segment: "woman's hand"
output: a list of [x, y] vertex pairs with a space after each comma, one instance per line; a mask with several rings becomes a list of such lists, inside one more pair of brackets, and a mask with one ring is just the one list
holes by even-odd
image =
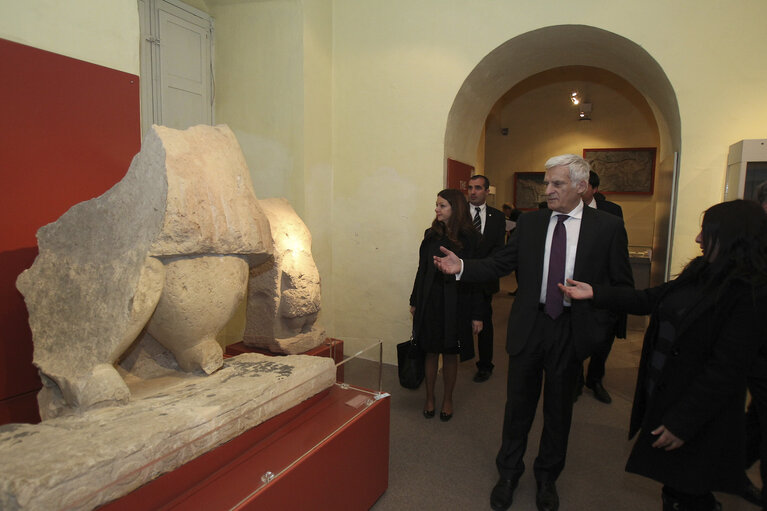
[[589, 299], [593, 298], [593, 289], [591, 285], [584, 282], [576, 281], [571, 279], [567, 279], [568, 287], [558, 283], [558, 286], [564, 295], [571, 299], [580, 300]]
[[684, 441], [676, 436], [669, 430], [665, 426], [661, 425], [650, 433], [659, 436], [651, 446], [655, 448], [663, 448], [667, 451], [669, 451], [682, 447]]
[[472, 320], [472, 330], [474, 335], [476, 335], [480, 333], [483, 329], [483, 321], [477, 320]]
[[410, 306], [410, 312], [411, 316], [413, 316], [415, 312], [416, 309], [415, 306]]

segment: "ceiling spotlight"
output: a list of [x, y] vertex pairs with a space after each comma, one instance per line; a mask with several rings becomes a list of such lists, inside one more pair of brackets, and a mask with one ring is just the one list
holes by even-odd
[[590, 103], [583, 103], [580, 105], [579, 112], [579, 120], [591, 120], [590, 113], [591, 115], [592, 108], [592, 104]]
[[578, 105], [580, 102], [580, 98], [578, 97], [578, 93], [579, 92], [575, 91], [573, 93], [572, 91], [570, 98], [573, 104], [574, 105]]

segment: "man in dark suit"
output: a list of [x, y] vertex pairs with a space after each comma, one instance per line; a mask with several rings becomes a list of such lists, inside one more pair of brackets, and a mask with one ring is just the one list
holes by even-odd
[[[486, 200], [490, 185], [489, 179], [482, 175], [473, 175], [468, 182], [469, 200], [469, 210], [474, 226], [482, 234], [476, 253], [478, 258], [484, 258], [501, 249], [505, 243], [505, 217], [502, 212], [487, 205]], [[483, 298], [485, 313], [483, 317], [484, 328], [477, 336], [477, 342], [479, 358], [477, 365], [478, 370], [473, 379], [476, 383], [483, 382], [489, 379], [493, 369], [493, 340], [494, 336], [492, 320], [492, 296], [499, 291], [499, 281], [497, 277], [480, 285]]]
[[513, 493], [524, 470], [523, 458], [543, 383], [543, 404], [544, 424], [534, 469], [537, 486], [536, 504], [540, 511], [556, 511], [560, 505], [555, 482], [564, 467], [572, 415], [573, 393], [583, 362], [602, 341], [614, 322], [614, 315], [607, 311], [593, 308], [590, 301], [576, 301], [571, 304], [556, 286], [567, 278], [585, 278], [616, 286], [634, 286], [627, 251], [627, 236], [622, 222], [614, 216], [584, 206], [581, 197], [587, 186], [589, 167], [587, 162], [577, 155], [562, 155], [547, 160], [545, 179], [548, 208], [522, 214], [508, 244], [487, 259], [463, 261], [444, 248], [445, 257], [435, 257], [435, 264], [444, 272], [468, 281], [479, 282], [502, 276], [516, 269], [518, 278], [518, 292], [510, 313], [506, 348], [509, 355], [507, 394], [501, 447], [495, 461], [501, 477], [491, 492], [491, 508], [504, 511], [511, 505]]
[[[609, 332], [601, 345], [592, 353], [585, 378], [581, 372], [575, 394], [575, 400], [582, 391], [583, 385], [592, 390], [596, 399], [607, 404], [611, 403], [611, 397], [603, 384], [603, 379], [605, 372], [605, 365], [613, 344], [615, 337], [622, 338], [626, 337], [627, 314], [619, 314], [613, 330]], [[597, 197], [604, 197], [599, 191], [600, 180], [598, 174], [592, 170], [589, 174], [588, 186], [582, 196], [582, 200], [586, 206], [609, 213], [623, 219], [622, 209], [619, 205], [604, 199], [597, 199]]]

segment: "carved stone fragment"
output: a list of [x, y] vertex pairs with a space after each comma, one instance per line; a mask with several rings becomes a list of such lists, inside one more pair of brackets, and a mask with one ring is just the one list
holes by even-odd
[[271, 257], [271, 238], [267, 221], [254, 194], [245, 159], [231, 130], [225, 126], [198, 126], [182, 131], [155, 126], [146, 136], [125, 177], [101, 196], [74, 206], [58, 220], [37, 231], [39, 254], [32, 267], [21, 274], [16, 282], [27, 303], [34, 344], [34, 363], [40, 370], [45, 385], [37, 398], [43, 420], [76, 410], [127, 402], [131, 395], [114, 364], [145, 328], [175, 355], [184, 370], [200, 368], [209, 374], [222, 365], [222, 352], [213, 337], [230, 318], [246, 290], [248, 268], [259, 264]]
[[301, 219], [284, 198], [259, 200], [260, 204], [269, 221], [274, 249], [274, 259], [252, 269], [248, 286], [247, 321], [243, 341], [248, 346], [263, 348], [275, 353], [291, 354], [302, 353], [321, 344], [325, 337], [324, 331], [315, 324], [320, 308], [320, 277], [311, 253], [311, 234]]
[[77, 414], [54, 418], [37, 425], [15, 424], [0, 426], [0, 509], [7, 511], [68, 509], [89, 510], [121, 496], [278, 414], [333, 385], [336, 371], [331, 358], [306, 356], [274, 357], [250, 353], [227, 359], [220, 370], [209, 376], [199, 373], [166, 373], [161, 386], [142, 390], [131, 385], [134, 394], [142, 396], [124, 406], [107, 406]]

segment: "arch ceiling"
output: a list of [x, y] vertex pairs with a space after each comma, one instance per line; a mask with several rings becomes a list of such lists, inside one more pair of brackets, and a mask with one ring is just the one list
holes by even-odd
[[464, 81], [449, 112], [445, 138], [445, 156], [466, 163], [475, 164], [479, 140], [488, 114], [498, 99], [516, 84], [534, 74], [558, 67], [579, 65], [603, 68], [622, 77], [634, 86], [645, 98], [652, 109], [657, 121], [662, 144], [661, 153], [668, 154], [681, 148], [681, 130], [678, 104], [671, 84], [661, 67], [644, 49], [632, 41], [616, 34], [595, 27], [580, 25], [562, 25], [542, 28], [514, 37], [496, 48], [481, 60]]

